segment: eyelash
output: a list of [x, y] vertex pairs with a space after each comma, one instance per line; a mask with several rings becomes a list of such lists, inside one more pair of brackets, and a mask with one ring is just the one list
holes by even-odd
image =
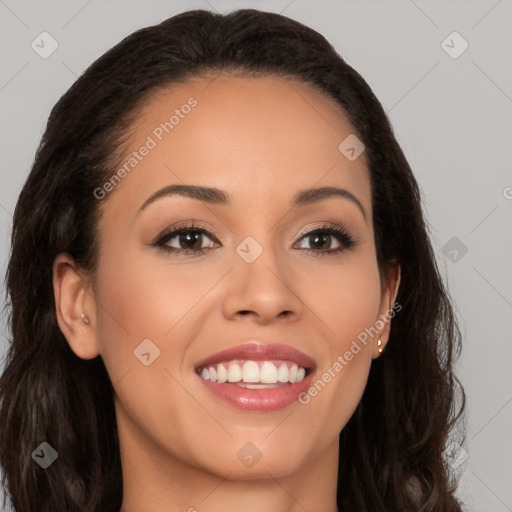
[[[162, 233], [152, 245], [161, 249], [170, 254], [175, 253], [185, 256], [191, 254], [205, 254], [211, 247], [207, 248], [191, 249], [179, 249], [172, 247], [166, 245], [170, 240], [182, 234], [197, 233], [204, 235], [209, 238], [216, 240], [215, 235], [209, 230], [197, 224], [191, 223], [175, 229]], [[318, 250], [307, 248], [301, 250], [323, 256], [330, 255], [330, 256], [339, 254], [355, 246], [357, 242], [346, 230], [334, 224], [327, 224], [301, 234], [299, 240], [318, 234], [324, 234], [336, 238], [341, 245], [337, 248], [333, 250]]]

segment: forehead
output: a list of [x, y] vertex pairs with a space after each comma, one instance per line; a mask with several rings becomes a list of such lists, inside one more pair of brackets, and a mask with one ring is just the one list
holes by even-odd
[[298, 189], [334, 185], [351, 189], [370, 212], [371, 206], [368, 172], [364, 153], [352, 162], [339, 149], [340, 143], [354, 134], [354, 129], [334, 100], [306, 84], [273, 76], [253, 78], [232, 76], [222, 73], [193, 79], [164, 88], [149, 96], [131, 128], [129, 145], [116, 169], [124, 168], [123, 178], [112, 198], [113, 202], [137, 205], [158, 188], [173, 184], [200, 184], [224, 189], [234, 200], [232, 204], [247, 207], [253, 204], [259, 208], [263, 199], [268, 206], [272, 198], [279, 204], [289, 201]]

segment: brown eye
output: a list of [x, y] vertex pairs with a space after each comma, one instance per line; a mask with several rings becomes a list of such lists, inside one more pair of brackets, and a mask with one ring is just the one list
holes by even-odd
[[303, 235], [299, 241], [300, 246], [299, 249], [325, 255], [328, 254], [337, 254], [353, 247], [356, 242], [343, 228], [333, 225], [318, 228]]
[[187, 254], [204, 253], [208, 249], [214, 248], [217, 243], [213, 234], [205, 228], [194, 226], [184, 226], [168, 231], [161, 235], [153, 245], [161, 248], [169, 253]]
[[[165, 244], [167, 246], [178, 249], [195, 249], [195, 250], [204, 248], [211, 247], [213, 242], [208, 245], [203, 245], [204, 239], [208, 236], [204, 233], [199, 231], [194, 231], [190, 230], [190, 231], [183, 232], [170, 237]], [[172, 247], [173, 245], [177, 245], [177, 247]]]

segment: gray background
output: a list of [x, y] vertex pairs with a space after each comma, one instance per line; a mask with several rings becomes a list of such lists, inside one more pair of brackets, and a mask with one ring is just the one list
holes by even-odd
[[[308, 25], [327, 36], [344, 58], [364, 76], [387, 111], [397, 136], [421, 186], [438, 260], [456, 305], [464, 337], [464, 348], [457, 370], [468, 394], [467, 439], [451, 459], [454, 471], [462, 475], [459, 492], [470, 511], [500, 512], [512, 510], [512, 445], [510, 441], [512, 387], [510, 377], [512, 317], [512, 273], [510, 269], [512, 248], [512, 65], [512, 4], [511, 0], [451, 1], [402, 0], [392, 1], [226, 1], [218, 0], [190, 1], [28, 1], [0, 0], [0, 146], [0, 271], [5, 272], [9, 249], [9, 235], [15, 202], [28, 173], [51, 107], [90, 63], [133, 30], [162, 20], [184, 10], [202, 8], [224, 12], [245, 6], [283, 13]], [[58, 50], [43, 60], [30, 45], [45, 30], [58, 42]], [[470, 45], [458, 58], [452, 58], [441, 45], [454, 30]], [[462, 42], [449, 36], [446, 42], [452, 53], [462, 48]], [[0, 352], [6, 351], [5, 334], [1, 335]], [[5, 317], [0, 327], [5, 331]]]

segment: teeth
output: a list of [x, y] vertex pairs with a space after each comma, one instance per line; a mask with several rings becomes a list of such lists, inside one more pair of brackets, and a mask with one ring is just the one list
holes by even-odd
[[227, 371], [227, 380], [230, 382], [237, 382], [241, 380], [242, 380], [242, 370], [239, 365], [235, 363], [231, 363]]
[[297, 379], [297, 376], [298, 368], [297, 364], [293, 364], [289, 371], [289, 380], [291, 383], [295, 383]]
[[278, 371], [275, 365], [271, 362], [265, 361], [262, 366], [259, 370], [259, 382], [269, 384], [277, 383], [278, 379]]
[[268, 389], [282, 387], [282, 385], [278, 384], [256, 384], [242, 383], [240, 382], [236, 384], [238, 385], [236, 386], [241, 387], [249, 389]]
[[288, 382], [289, 374], [288, 366], [284, 363], [282, 363], [279, 368], [278, 373], [278, 382]]
[[217, 366], [217, 380], [219, 383], [223, 383], [227, 381], [227, 371], [225, 367], [222, 364]]
[[260, 371], [257, 363], [253, 361], [248, 361], [244, 363], [243, 368], [242, 380], [246, 383], [256, 383], [260, 381]]
[[[239, 383], [244, 387], [251, 389], [262, 389], [276, 386], [271, 385], [281, 383], [293, 383], [302, 381], [305, 378], [306, 372], [305, 368], [299, 367], [296, 363], [288, 362], [259, 361], [259, 362], [248, 360], [241, 365], [242, 361], [232, 361], [206, 367], [201, 370], [200, 375], [203, 379], [221, 383], [229, 382], [232, 383]], [[242, 383], [252, 384], [246, 386]]]

